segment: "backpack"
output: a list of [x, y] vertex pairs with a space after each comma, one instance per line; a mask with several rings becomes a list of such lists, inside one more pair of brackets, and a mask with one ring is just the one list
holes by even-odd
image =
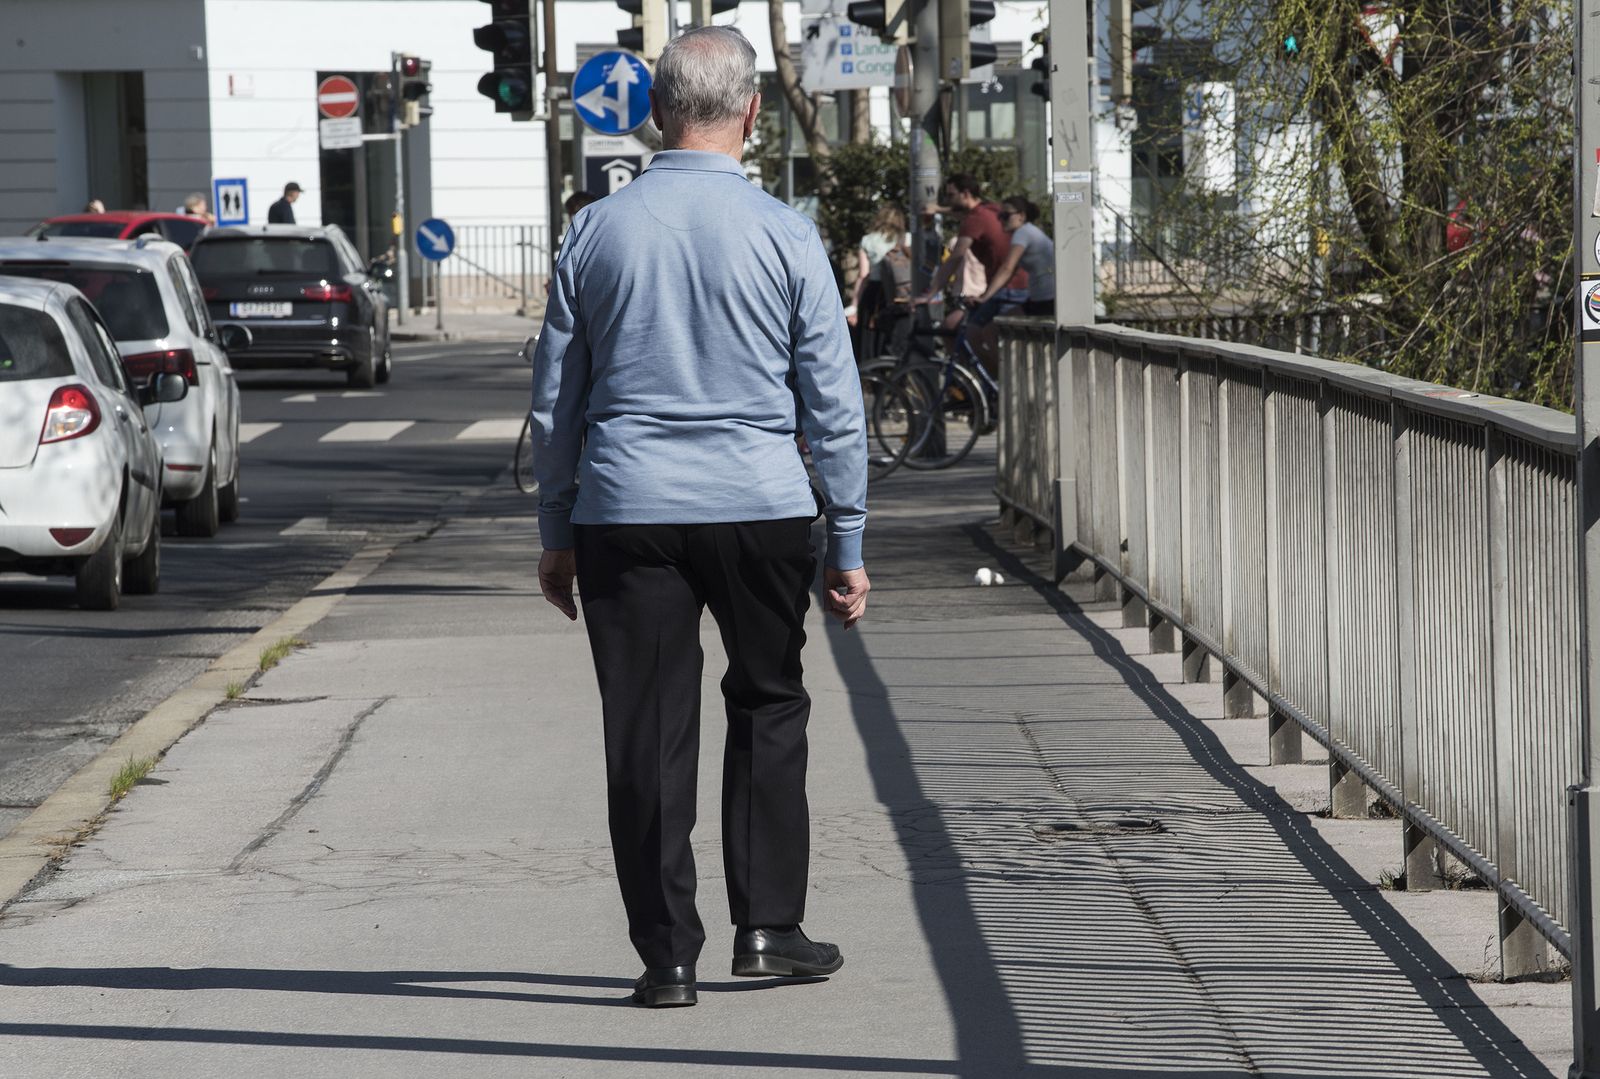
[[904, 245], [900, 244], [889, 250], [880, 260], [875, 271], [882, 291], [884, 304], [908, 306], [911, 300], [912, 280], [912, 267], [910, 253]]

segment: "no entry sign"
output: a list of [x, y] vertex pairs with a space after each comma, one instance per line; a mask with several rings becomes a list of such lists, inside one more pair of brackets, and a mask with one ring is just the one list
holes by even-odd
[[341, 75], [334, 75], [321, 80], [317, 90], [317, 105], [322, 116], [332, 119], [351, 117], [357, 112], [359, 101], [357, 87], [351, 79]]

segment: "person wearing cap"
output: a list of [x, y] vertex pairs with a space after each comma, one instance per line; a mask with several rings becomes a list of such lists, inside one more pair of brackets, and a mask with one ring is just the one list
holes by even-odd
[[282, 198], [271, 205], [268, 212], [268, 223], [294, 225], [296, 221], [293, 209], [293, 204], [298, 198], [302, 189], [296, 182], [290, 182], [285, 186]]

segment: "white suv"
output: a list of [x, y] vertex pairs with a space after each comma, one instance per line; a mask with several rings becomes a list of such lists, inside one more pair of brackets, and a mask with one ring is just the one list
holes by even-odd
[[240, 396], [227, 353], [209, 318], [202, 290], [181, 247], [151, 236], [132, 240], [79, 238], [0, 239], [0, 275], [35, 277], [73, 285], [94, 305], [113, 334], [130, 381], [141, 384], [157, 373], [181, 374], [191, 389], [182, 401], [146, 405], [145, 416], [162, 447], [165, 461], [162, 483], [167, 504], [175, 505], [179, 535], [213, 536], [221, 521], [235, 521], [239, 512], [239, 448]]

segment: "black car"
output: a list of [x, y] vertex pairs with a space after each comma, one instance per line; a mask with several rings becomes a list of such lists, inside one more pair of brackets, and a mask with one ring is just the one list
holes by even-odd
[[189, 253], [215, 325], [235, 324], [249, 328], [251, 345], [228, 354], [235, 369], [310, 367], [347, 371], [351, 386], [364, 387], [388, 381], [391, 371], [387, 302], [379, 285], [339, 227], [266, 226], [214, 228], [203, 234]]

